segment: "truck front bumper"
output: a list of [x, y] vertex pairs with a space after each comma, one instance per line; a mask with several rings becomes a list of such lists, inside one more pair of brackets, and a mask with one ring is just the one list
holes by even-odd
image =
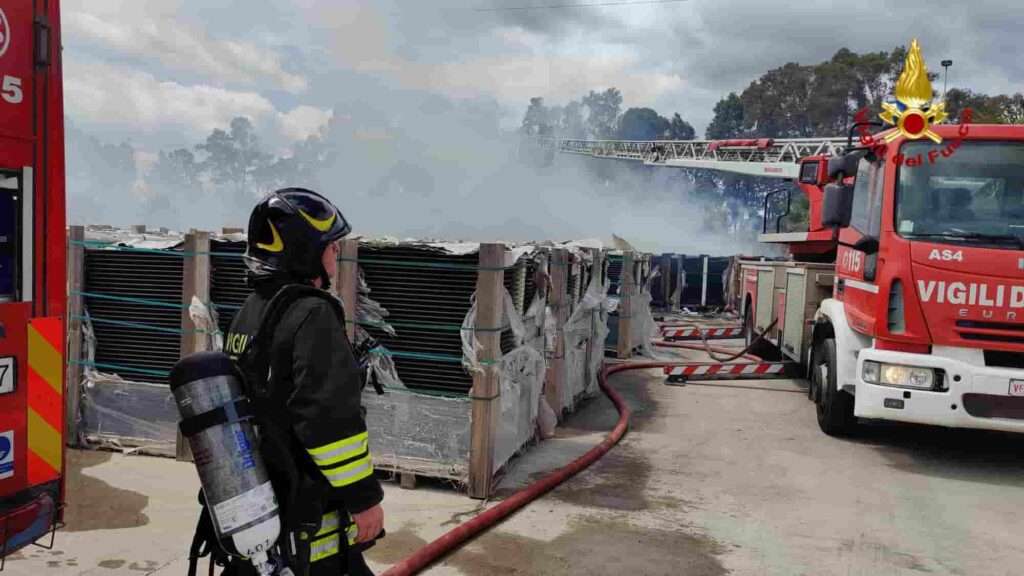
[[[857, 363], [857, 380], [855, 398], [855, 415], [859, 417], [917, 423], [950, 427], [1024, 432], [1024, 396], [1010, 396], [1011, 381], [1024, 382], [1024, 370], [984, 366], [944, 356], [889, 351], [870, 348], [859, 351]], [[938, 369], [944, 372], [944, 390], [927, 390], [897, 387], [867, 383], [863, 378], [863, 365], [866, 360], [898, 365]]]

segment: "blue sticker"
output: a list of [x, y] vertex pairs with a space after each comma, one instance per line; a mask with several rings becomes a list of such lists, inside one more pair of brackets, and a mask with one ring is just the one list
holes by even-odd
[[5, 479], [14, 476], [14, 431], [0, 432], [0, 479]]

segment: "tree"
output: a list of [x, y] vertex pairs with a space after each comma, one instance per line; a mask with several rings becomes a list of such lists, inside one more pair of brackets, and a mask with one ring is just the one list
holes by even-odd
[[[882, 102], [892, 94], [892, 89], [902, 70], [906, 54], [905, 48], [898, 47], [889, 52], [858, 54], [845, 48], [841, 49], [829, 60], [813, 65], [790, 63], [767, 72], [754, 81], [738, 96], [731, 94], [716, 105], [715, 115], [706, 132], [708, 138], [716, 139], [747, 136], [779, 138], [845, 134], [856, 112], [863, 108], [878, 110]], [[938, 76], [932, 72], [929, 77], [933, 80]]]
[[670, 135], [670, 122], [651, 108], [629, 108], [622, 116], [619, 121], [615, 136], [620, 139], [629, 140], [651, 140], [664, 139]]
[[771, 70], [750, 84], [740, 96], [744, 112], [744, 129], [752, 135], [765, 137], [782, 138], [807, 137], [814, 135], [807, 111], [807, 107], [812, 95], [812, 67], [789, 63], [781, 67]]
[[950, 122], [960, 122], [964, 119], [960, 116], [965, 108], [970, 108], [972, 112], [970, 123], [990, 123], [999, 124], [1020, 123], [1024, 122], [1024, 97], [1019, 93], [1012, 95], [1000, 95], [992, 96], [956, 88], [948, 90], [946, 97], [946, 106]]
[[669, 138], [673, 140], [693, 140], [696, 135], [695, 131], [692, 125], [682, 119], [679, 113], [675, 113], [670, 123], [669, 130]]
[[599, 93], [592, 91], [582, 98], [582, 104], [587, 108], [588, 112], [586, 124], [591, 137], [608, 138], [614, 134], [623, 99], [621, 93], [614, 87]]
[[196, 146], [197, 150], [206, 155], [200, 166], [216, 183], [233, 186], [240, 195], [245, 195], [247, 188], [252, 185], [254, 175], [264, 170], [273, 158], [260, 149], [258, 138], [250, 120], [244, 117], [236, 117], [231, 121], [229, 133], [217, 128], [209, 135], [204, 143]]
[[521, 127], [522, 133], [532, 136], [546, 136], [551, 135], [552, 129], [550, 122], [550, 112], [544, 104], [544, 99], [541, 97], [532, 97], [526, 112]]
[[731, 93], [726, 97], [720, 100], [714, 107], [714, 117], [707, 127], [705, 135], [707, 139], [726, 139], [739, 137], [743, 135], [744, 113], [743, 105], [737, 93]]
[[199, 169], [193, 153], [189, 149], [180, 148], [167, 152], [161, 151], [150, 173], [150, 178], [153, 182], [165, 187], [184, 189], [196, 188], [200, 187], [199, 176]]
[[65, 128], [66, 148], [66, 176], [69, 206], [73, 206], [68, 215], [74, 223], [126, 223], [138, 220], [138, 198], [135, 194], [137, 175], [134, 150], [129, 143], [113, 144], [105, 143], [93, 136], [84, 132], [69, 122]]
[[583, 105], [578, 101], [573, 100], [564, 106], [562, 113], [560, 128], [560, 132], [562, 136], [570, 138], [584, 138], [586, 135], [586, 128], [583, 115]]

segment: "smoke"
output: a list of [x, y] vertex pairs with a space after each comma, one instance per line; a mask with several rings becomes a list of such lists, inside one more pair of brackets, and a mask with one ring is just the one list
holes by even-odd
[[654, 169], [621, 162], [557, 155], [550, 164], [532, 161], [529, 149], [520, 150], [519, 137], [499, 130], [500, 109], [495, 103], [481, 100], [453, 101], [424, 93], [392, 91], [378, 98], [338, 101], [323, 143], [331, 159], [316, 175], [317, 186], [340, 206], [359, 234], [480, 241], [536, 241], [621, 236], [643, 250], [719, 254], [753, 251], [751, 242], [740, 242], [721, 225], [719, 234], [707, 225], [707, 202], [700, 201], [688, 174], [678, 169]]
[[[754, 238], [737, 236], [724, 221], [729, 215], [716, 193], [699, 194], [685, 170], [643, 167], [633, 163], [556, 154], [550, 162], [539, 162], [520, 148], [519, 136], [500, 130], [501, 108], [487, 100], [454, 101], [424, 92], [387, 90], [375, 95], [363, 93], [335, 102], [334, 115], [320, 138], [295, 153], [294, 161], [305, 167], [296, 174], [270, 174], [270, 178], [283, 184], [312, 187], [334, 200], [361, 235], [477, 241], [533, 241], [623, 237], [643, 251], [720, 254], [756, 253]], [[193, 189], [170, 188], [157, 180], [129, 145], [106, 146], [72, 128], [68, 148], [70, 220], [75, 223], [139, 224], [185, 230], [192, 228], [218, 230], [223, 226], [243, 226], [262, 189], [242, 191], [206, 182]], [[751, 228], [741, 217], [738, 228]]]

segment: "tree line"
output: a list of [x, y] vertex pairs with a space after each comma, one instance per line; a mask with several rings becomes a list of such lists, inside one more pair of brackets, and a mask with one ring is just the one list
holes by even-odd
[[546, 106], [543, 97], [531, 98], [520, 128], [521, 133], [530, 136], [574, 138], [645, 140], [661, 139], [672, 140], [689, 140], [695, 138], [695, 129], [676, 112], [670, 119], [660, 115], [652, 108], [631, 108], [620, 114], [623, 99], [619, 90], [613, 87], [601, 92], [592, 91], [578, 100], [574, 100], [563, 106]]
[[[906, 47], [899, 46], [891, 50], [859, 54], [845, 48], [839, 50], [831, 59], [812, 65], [789, 63], [764, 73], [739, 93], [729, 93], [713, 106], [714, 115], [705, 132], [706, 139], [749, 138], [757, 137], [786, 138], [845, 135], [857, 112], [865, 108], [877, 112], [882, 102], [890, 98], [906, 57]], [[650, 108], [629, 108], [622, 114], [622, 94], [614, 87], [601, 92], [590, 91], [588, 95], [562, 106], [546, 105], [542, 97], [531, 98], [520, 129], [524, 134], [573, 138], [666, 139], [686, 140], [695, 138], [693, 128], [677, 112], [669, 119]], [[972, 122], [1004, 124], [1024, 123], [1024, 94], [990, 95], [955, 87], [944, 94], [950, 122], [957, 122], [963, 109], [972, 108]], [[939, 76], [933, 71], [930, 76], [934, 82]], [[934, 98], [943, 98], [937, 90]]]

